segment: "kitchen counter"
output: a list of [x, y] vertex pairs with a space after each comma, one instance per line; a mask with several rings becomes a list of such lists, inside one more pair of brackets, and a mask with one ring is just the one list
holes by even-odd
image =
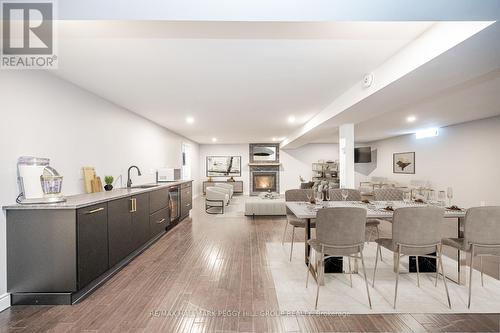
[[191, 182], [193, 180], [182, 180], [180, 181], [176, 181], [164, 183], [145, 184], [137, 185], [135, 186], [148, 185], [154, 185], [158, 184], [158, 186], [147, 188], [120, 188], [109, 191], [85, 194], [74, 195], [66, 197], [67, 201], [65, 202], [50, 204], [16, 204], [3, 206], [4, 210], [35, 210], [45, 209], [52, 210], [77, 209], [94, 205], [130, 196], [154, 191], [159, 189], [166, 188]]

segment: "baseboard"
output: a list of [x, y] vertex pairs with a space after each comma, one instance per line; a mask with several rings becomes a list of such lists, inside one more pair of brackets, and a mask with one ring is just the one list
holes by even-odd
[[6, 294], [0, 295], [0, 312], [10, 307], [10, 294], [8, 293], [4, 293]]

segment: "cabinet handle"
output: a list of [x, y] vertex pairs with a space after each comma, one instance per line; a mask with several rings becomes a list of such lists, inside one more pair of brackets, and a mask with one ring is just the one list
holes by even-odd
[[104, 210], [104, 208], [102, 207], [100, 208], [99, 208], [92, 210], [86, 212], [86, 214], [93, 214]]
[[131, 208], [130, 213], [136, 212], [137, 210], [137, 202], [136, 198], [132, 198], [130, 199], [131, 203]]
[[161, 224], [165, 222], [165, 218], [162, 219], [156, 222], [157, 224]]

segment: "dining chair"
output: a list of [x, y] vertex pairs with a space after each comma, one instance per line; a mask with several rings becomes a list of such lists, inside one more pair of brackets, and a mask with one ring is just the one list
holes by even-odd
[[491, 206], [487, 207], [476, 207], [468, 209], [464, 220], [464, 226], [463, 237], [457, 238], [442, 238], [443, 245], [450, 246], [460, 251], [470, 253], [470, 269], [469, 284], [468, 307], [470, 309], [471, 302], [472, 286], [473, 264], [474, 257], [478, 256], [480, 259], [481, 285], [484, 286], [483, 269], [482, 260], [483, 256], [500, 256], [500, 207], [496, 206]]
[[404, 193], [402, 190], [395, 188], [382, 188], [378, 189], [374, 189], [374, 200], [377, 201], [403, 201], [404, 197]]
[[[380, 238], [380, 234], [379, 230], [380, 220], [376, 219], [368, 219], [366, 222], [366, 227], [369, 228], [370, 232], [368, 237], [367, 242], [371, 242], [373, 231], [376, 231], [377, 238]], [[348, 196], [346, 201], [361, 201], [362, 197], [360, 191], [353, 189], [348, 189]], [[332, 189], [329, 193], [330, 201], [342, 201], [343, 199], [341, 193], [342, 189]], [[382, 254], [380, 249], [380, 255], [382, 261]]]
[[[348, 193], [348, 195], [346, 199], [346, 201], [361, 201], [361, 192], [355, 189], [347, 189]], [[342, 189], [330, 189], [329, 191], [329, 195], [330, 201], [343, 201], [342, 194]]]
[[[287, 206], [286, 211], [287, 222], [286, 220], [282, 241], [283, 246], [286, 235], [288, 223], [292, 226], [292, 235], [290, 251], [290, 261], [292, 260], [293, 248], [294, 242], [295, 228], [305, 228], [306, 224], [306, 220], [302, 219], [296, 217], [291, 210]], [[285, 201], [290, 202], [305, 202], [309, 201], [307, 196], [315, 195], [313, 189], [293, 189], [285, 191]], [[311, 220], [311, 228], [315, 228], [315, 223]]]
[[[361, 259], [362, 267], [368, 299], [369, 306], [372, 307], [367, 279], [363, 254], [363, 250], [365, 235], [366, 210], [364, 208], [348, 207], [335, 207], [333, 208], [323, 208], [318, 211], [316, 219], [316, 238], [308, 240], [308, 243], [315, 252], [316, 265], [315, 269], [317, 286], [315, 305], [315, 309], [317, 309], [319, 296], [320, 282], [324, 280], [324, 260], [336, 256], [348, 256], [350, 264], [350, 258]], [[308, 269], [306, 281], [306, 289], [308, 285], [309, 276], [311, 269], [311, 261], [309, 256], [308, 261]], [[352, 288], [352, 270], [349, 268], [350, 279]]]
[[[399, 208], [394, 211], [392, 223], [392, 238], [380, 238], [376, 240], [378, 248], [383, 247], [397, 254], [395, 258], [396, 279], [394, 301], [394, 310], [396, 306], [399, 276], [400, 272], [400, 260], [402, 256], [416, 256], [417, 280], [417, 286], [420, 287], [419, 268], [419, 257], [433, 258], [437, 259], [436, 275], [436, 286], [439, 273], [440, 266], [449, 307], [451, 308], [451, 303], [446, 282], [446, 278], [442, 262], [441, 224], [444, 216], [444, 209], [436, 207], [405, 207]], [[375, 280], [378, 258], [378, 252], [377, 250], [372, 285], [375, 288]], [[435, 256], [428, 253], [436, 252]]]

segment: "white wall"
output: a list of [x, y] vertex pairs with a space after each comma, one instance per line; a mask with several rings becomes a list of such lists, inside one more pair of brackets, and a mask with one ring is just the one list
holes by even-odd
[[[137, 177], [134, 170], [133, 179], [136, 184], [154, 181], [154, 169], [162, 166], [181, 167], [181, 142], [192, 143], [194, 156], [198, 156], [198, 145], [103, 99], [49, 74], [31, 71], [0, 72], [0, 159], [2, 167], [0, 171], [0, 182], [2, 186], [0, 194], [0, 205], [13, 204], [18, 193], [16, 178], [16, 163], [19, 156], [30, 155], [50, 158], [53, 166], [64, 176], [63, 191], [65, 195], [78, 194], [84, 191], [81, 170], [83, 166], [94, 166], [99, 176], [110, 175], [124, 177], [122, 183], [118, 178], [116, 187], [126, 183], [126, 169], [133, 164], [139, 166], [143, 172], [143, 177]], [[0, 215], [0, 311], [7, 301], [6, 293], [6, 275], [5, 214]], [[197, 157], [193, 162], [192, 175], [197, 176], [199, 173]]]
[[[285, 149], [280, 150], [280, 163], [282, 164], [280, 170], [280, 191], [282, 193], [288, 189], [298, 188], [300, 184], [299, 177], [300, 176], [307, 180], [311, 179], [312, 173], [311, 164], [321, 159], [327, 160], [329, 159], [334, 160], [338, 159], [338, 144], [308, 144], [296, 149]], [[200, 180], [206, 180], [206, 157], [211, 155], [215, 156], [220, 155], [233, 155], [242, 157], [242, 176], [234, 179], [243, 180], [245, 194], [248, 194], [249, 186], [249, 144], [206, 144], [200, 146], [200, 158], [199, 162], [200, 168]]]
[[[430, 181], [433, 187], [438, 190], [445, 190], [450, 186], [454, 189], [454, 202], [466, 207], [479, 205], [482, 200], [485, 204], [500, 205], [500, 117], [496, 117], [448, 127], [440, 129], [440, 135], [436, 137], [417, 140], [414, 135], [407, 135], [371, 143], [372, 150], [377, 150], [377, 161], [365, 167], [373, 172], [357, 173], [357, 184], [366, 177], [377, 176], [385, 177], [407, 185], [411, 179]], [[416, 156], [416, 173], [411, 175], [392, 174], [392, 163], [393, 153], [414, 151]]]

